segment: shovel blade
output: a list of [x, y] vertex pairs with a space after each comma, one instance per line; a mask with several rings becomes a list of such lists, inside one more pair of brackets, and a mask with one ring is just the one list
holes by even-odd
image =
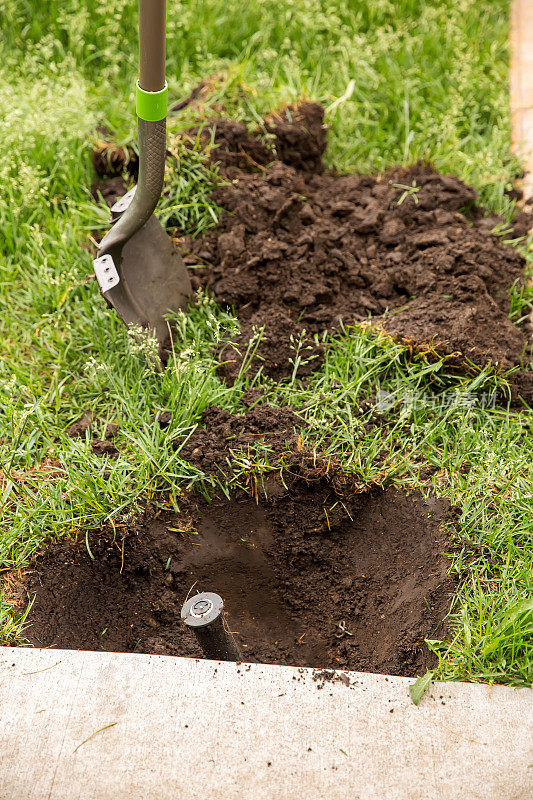
[[157, 218], [153, 214], [146, 224], [142, 227], [119, 249], [110, 251], [119, 279], [118, 283], [103, 294], [127, 326], [139, 326], [149, 331], [158, 340], [161, 349], [169, 340], [169, 330], [165, 315], [183, 309], [187, 306], [191, 293], [191, 285], [187, 270], [181, 258], [174, 248], [170, 238]]

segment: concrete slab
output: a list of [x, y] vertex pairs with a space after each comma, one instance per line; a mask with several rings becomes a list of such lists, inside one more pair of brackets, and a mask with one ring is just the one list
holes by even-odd
[[336, 680], [324, 680], [314, 670], [258, 665], [243, 665], [157, 656], [28, 649], [0, 648], [0, 799], [5, 800], [197, 800], [385, 800], [525, 800], [533, 795], [533, 706], [531, 690], [458, 683], [436, 684], [416, 708], [409, 697], [410, 679], [362, 673], [336, 673]]

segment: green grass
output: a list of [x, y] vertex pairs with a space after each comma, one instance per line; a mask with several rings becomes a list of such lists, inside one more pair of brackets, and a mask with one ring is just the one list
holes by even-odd
[[[134, 0], [4, 1], [0, 26], [0, 296], [3, 307], [0, 354], [0, 437], [2, 522], [0, 570], [20, 569], [48, 539], [133, 517], [147, 501], [175, 504], [192, 488], [209, 494], [215, 482], [181, 459], [171, 440], [194, 430], [206, 405], [214, 403], [242, 411], [241, 394], [251, 384], [246, 368], [231, 389], [217, 378], [213, 347], [236, 330], [236, 318], [203, 297], [192, 314], [177, 319], [175, 358], [162, 375], [101, 299], [92, 276], [90, 231], [106, 226], [106, 214], [91, 199], [90, 135], [97, 124], [107, 124], [122, 142], [134, 141], [133, 96], [136, 52]], [[330, 127], [329, 163], [343, 170], [371, 171], [424, 158], [474, 184], [489, 208], [509, 216], [513, 207], [505, 195], [519, 169], [510, 151], [508, 99], [507, 0], [401, 0], [332, 0], [251, 0], [246, 4], [217, 0], [176, 3], [169, 0], [168, 75], [172, 100], [185, 96], [202, 77], [220, 71], [225, 77], [207, 103], [253, 125], [264, 111], [303, 95], [324, 102]], [[363, 329], [351, 328], [326, 342], [326, 361], [305, 386], [292, 379], [278, 386], [259, 375], [251, 383], [263, 385], [268, 402], [290, 405], [303, 415], [305, 445], [363, 478], [444, 495], [463, 508], [449, 565], [463, 581], [452, 610], [452, 638], [437, 645], [442, 678], [531, 683], [533, 667], [531, 648], [532, 517], [531, 416], [462, 402], [487, 395], [505, 382], [486, 371], [467, 379], [456, 376], [444, 361], [431, 364], [402, 347]], [[197, 233], [214, 221], [208, 190], [215, 180], [197, 149], [166, 176], [168, 193], [159, 210], [165, 222]], [[94, 456], [87, 441], [69, 439], [65, 428], [90, 408], [101, 422], [119, 421], [117, 460]], [[275, 468], [265, 447], [234, 455], [235, 482], [245, 485], [261, 471]], [[4, 601], [0, 606], [0, 641], [13, 637], [24, 621]], [[364, 404], [380, 390], [393, 394], [396, 403], [377, 420]], [[530, 297], [513, 291], [512, 318], [519, 322]], [[162, 431], [154, 418], [159, 409], [173, 410], [172, 426]], [[176, 133], [189, 122], [189, 112], [172, 117], [171, 132]]]
[[[218, 165], [210, 163], [208, 156], [212, 149], [211, 144], [202, 147], [199, 133], [193, 141], [176, 140], [172, 148], [172, 158], [166, 170], [164, 190], [158, 208], [158, 217], [163, 225], [170, 231], [175, 228], [195, 237], [203, 233], [209, 228], [217, 224], [220, 216], [220, 210], [214, 203], [210, 196], [216, 187], [222, 183], [219, 173]], [[517, 290], [515, 305], [518, 310], [521, 306], [522, 296]]]

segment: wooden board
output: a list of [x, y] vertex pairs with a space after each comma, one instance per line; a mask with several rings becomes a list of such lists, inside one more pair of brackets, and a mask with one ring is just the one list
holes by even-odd
[[513, 148], [523, 162], [525, 173], [522, 184], [525, 199], [533, 199], [533, 0], [513, 0], [511, 18], [511, 61], [510, 82], [512, 133]]

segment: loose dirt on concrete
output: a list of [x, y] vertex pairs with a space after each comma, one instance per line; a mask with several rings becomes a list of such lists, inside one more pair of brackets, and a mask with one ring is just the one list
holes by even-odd
[[[190, 267], [195, 287], [207, 287], [222, 305], [235, 307], [242, 325], [241, 334], [221, 354], [221, 373], [232, 383], [246, 355], [250, 339], [263, 325], [267, 328], [251, 363], [251, 373], [260, 369], [275, 380], [292, 375], [295, 368], [295, 350], [300, 354], [295, 374], [304, 375], [321, 363], [321, 350], [308, 338], [313, 334], [334, 330], [341, 320], [346, 324], [369, 321], [416, 349], [450, 357], [450, 363], [468, 371], [470, 361], [479, 367], [491, 363], [498, 369], [520, 368], [513, 378], [514, 394], [533, 400], [533, 375], [528, 369], [531, 341], [529, 328], [515, 326], [509, 318], [511, 286], [523, 284], [525, 261], [519, 253], [491, 231], [501, 219], [480, 209], [475, 190], [455, 177], [442, 175], [426, 164], [394, 169], [382, 175], [341, 175], [323, 169], [322, 157], [327, 145], [321, 105], [305, 102], [266, 117], [261, 128], [251, 134], [244, 124], [219, 119], [184, 135], [194, 142], [198, 134], [206, 144], [215, 136], [210, 158], [218, 163], [225, 183], [214, 192], [213, 199], [224, 210], [218, 226], [195, 240], [175, 232], [174, 240]], [[96, 149], [94, 163], [100, 174], [118, 175], [120, 148]], [[511, 237], [525, 234], [531, 225], [530, 215], [520, 214]], [[137, 164], [125, 154], [124, 166], [134, 173]]]
[[202, 657], [195, 640], [180, 620], [180, 607], [190, 593], [216, 591], [223, 597], [231, 629], [241, 645], [245, 660], [322, 668], [341, 668], [406, 675], [420, 674], [434, 660], [423, 639], [442, 636], [454, 582], [447, 575], [449, 560], [441, 553], [450, 547], [441, 526], [450, 515], [448, 501], [405, 495], [393, 489], [349, 487], [338, 493], [324, 476], [313, 481], [296, 479], [288, 489], [274, 477], [265, 482], [258, 502], [244, 495], [201, 502], [182, 515], [165, 513], [115, 535], [105, 531], [89, 534], [90, 557], [84, 535], [52, 545], [40, 555], [19, 591], [21, 599], [26, 592], [35, 599], [28, 617], [27, 637], [34, 646]]

